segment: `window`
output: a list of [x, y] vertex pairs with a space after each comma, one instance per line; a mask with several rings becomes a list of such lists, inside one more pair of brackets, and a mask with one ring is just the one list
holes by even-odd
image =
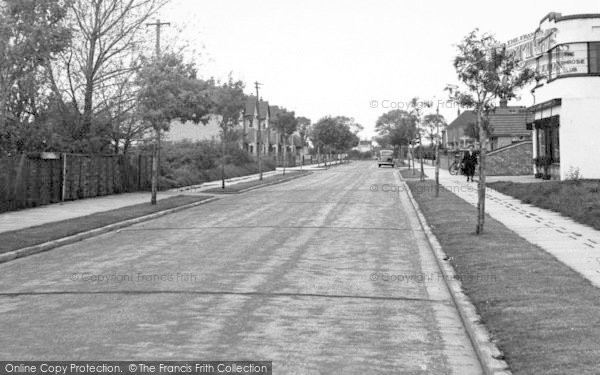
[[551, 158], [554, 163], [560, 163], [559, 124], [558, 116], [554, 116], [552, 117], [536, 121], [537, 149], [537, 156], [547, 156]]
[[546, 154], [545, 137], [545, 133], [543, 128], [538, 128], [536, 132], [537, 134], [537, 144], [538, 156], [545, 156]]
[[592, 73], [600, 73], [600, 42], [593, 42], [589, 43], [589, 72]]
[[552, 158], [555, 163], [559, 163], [560, 161], [560, 157], [559, 136], [559, 128], [557, 127], [552, 127], [551, 130], [551, 137], [552, 151], [551, 149], [552, 154]]

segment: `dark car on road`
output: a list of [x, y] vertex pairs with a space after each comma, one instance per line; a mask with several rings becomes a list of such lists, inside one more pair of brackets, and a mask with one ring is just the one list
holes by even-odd
[[383, 165], [389, 165], [393, 167], [395, 167], [395, 162], [393, 156], [393, 150], [381, 150], [379, 153], [378, 163], [378, 167], [380, 167]]

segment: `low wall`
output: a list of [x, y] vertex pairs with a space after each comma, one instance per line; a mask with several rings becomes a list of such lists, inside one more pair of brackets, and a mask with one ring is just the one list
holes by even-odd
[[533, 158], [532, 141], [524, 141], [489, 152], [487, 156], [486, 175], [493, 176], [528, 175], [533, 175]]

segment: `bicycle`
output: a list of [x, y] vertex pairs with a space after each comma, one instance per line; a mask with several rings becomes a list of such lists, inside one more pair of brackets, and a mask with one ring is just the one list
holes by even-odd
[[462, 172], [462, 163], [456, 160], [450, 165], [449, 169], [449, 173], [452, 175], [456, 175]]
[[463, 167], [461, 157], [462, 156], [460, 152], [458, 152], [454, 154], [454, 159], [453, 163], [449, 166], [449, 171], [451, 175], [463, 174], [462, 173], [462, 169]]

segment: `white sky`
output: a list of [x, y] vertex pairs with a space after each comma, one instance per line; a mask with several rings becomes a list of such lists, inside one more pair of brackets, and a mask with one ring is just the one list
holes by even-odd
[[[571, 3], [564, 0], [522, 1], [512, 0], [492, 3], [470, 0], [441, 1], [343, 0], [211, 0], [172, 0], [160, 13], [161, 21], [168, 21], [173, 26], [163, 29], [165, 40], [177, 38], [199, 52], [194, 55], [203, 77], [225, 78], [231, 71], [234, 77], [246, 82], [246, 93], [254, 93], [254, 81], [262, 82], [260, 96], [271, 104], [285, 107], [315, 122], [324, 115], [342, 115], [353, 117], [366, 128], [361, 136], [372, 136], [376, 118], [393, 108], [381, 108], [386, 103], [404, 103], [417, 96], [424, 100], [447, 99], [443, 89], [448, 84], [457, 84], [457, 79], [452, 63], [456, 51], [455, 46], [465, 35], [476, 27], [495, 34], [498, 40], [503, 41], [534, 31], [542, 17], [552, 11], [564, 14], [600, 13], [600, 2], [596, 0], [580, 0]], [[457, 108], [443, 108], [439, 111], [450, 121], [456, 117]], [[511, 102], [512, 106], [531, 104], [531, 94], [523, 94], [521, 102]], [[370, 106], [373, 100], [379, 101], [376, 109]]]

